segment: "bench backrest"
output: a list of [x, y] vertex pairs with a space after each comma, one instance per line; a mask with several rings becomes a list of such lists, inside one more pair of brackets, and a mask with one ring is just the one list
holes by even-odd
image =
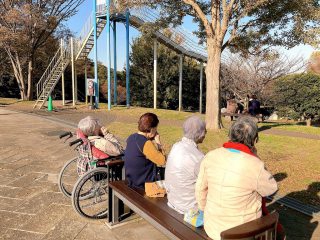
[[255, 239], [268, 240], [272, 240], [276, 239], [276, 229], [278, 221], [279, 215], [277, 212], [275, 212], [268, 215], [258, 219], [243, 224], [227, 230], [221, 233], [221, 238], [222, 240], [241, 239]]

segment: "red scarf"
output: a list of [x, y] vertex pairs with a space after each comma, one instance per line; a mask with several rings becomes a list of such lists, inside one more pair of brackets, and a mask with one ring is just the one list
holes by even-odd
[[[243, 144], [239, 143], [229, 142], [227, 142], [223, 144], [223, 147], [229, 149], [235, 149], [253, 156], [258, 157], [257, 155], [252, 152], [250, 148]], [[262, 198], [262, 215], [265, 216], [269, 214], [269, 212], [266, 206], [266, 200], [263, 196]], [[277, 232], [284, 236], [285, 236], [283, 227], [282, 226], [280, 223], [278, 223], [277, 228]], [[284, 239], [283, 237], [282, 239]]]

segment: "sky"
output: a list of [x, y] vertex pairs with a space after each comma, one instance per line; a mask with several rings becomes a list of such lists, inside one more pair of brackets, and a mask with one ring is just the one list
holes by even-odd
[[[78, 13], [69, 19], [66, 24], [71, 30], [76, 38], [82, 29], [86, 21], [91, 15], [93, 7], [93, 0], [85, 0], [83, 4], [80, 7]], [[117, 23], [117, 61], [118, 71], [124, 68], [126, 59], [125, 54], [126, 45], [125, 44], [125, 27], [123, 23]], [[279, 51], [286, 55], [289, 59], [297, 57], [301, 57], [307, 61], [314, 50], [311, 46], [307, 45], [300, 45], [288, 50], [280, 47]], [[102, 62], [105, 65], [107, 65], [106, 42], [107, 44], [106, 35], [106, 30], [104, 30], [98, 39], [98, 61]], [[197, 29], [197, 25], [192, 22], [192, 19], [189, 17], [185, 18], [182, 26], [186, 29], [191, 33], [193, 31]], [[139, 31], [134, 28], [130, 27], [130, 45], [134, 39], [140, 36]], [[111, 46], [113, 46], [113, 37], [111, 34]], [[92, 51], [88, 57], [92, 59], [93, 51]], [[113, 55], [112, 56], [112, 67], [113, 65]], [[113, 54], [113, 48], [111, 48], [112, 54]], [[97, 0], [102, 1], [104, 0]]]

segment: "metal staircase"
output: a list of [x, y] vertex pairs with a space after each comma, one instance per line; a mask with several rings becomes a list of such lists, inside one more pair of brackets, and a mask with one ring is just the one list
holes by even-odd
[[[37, 85], [37, 100], [33, 108], [41, 109], [54, 89], [54, 88], [60, 79], [65, 69], [71, 61], [71, 49], [70, 44], [67, 44], [65, 47], [61, 46], [53, 58], [40, 80]], [[83, 59], [87, 57], [91, 51], [94, 45], [94, 31], [92, 14], [91, 14], [85, 24], [82, 30], [78, 39], [75, 39], [74, 50], [75, 55], [74, 60]], [[106, 20], [97, 18], [97, 37], [99, 37], [104, 28], [106, 24]]]
[[41, 109], [41, 108], [47, 100], [60, 78], [61, 78], [62, 74], [69, 63], [70, 61], [70, 52], [68, 47], [65, 47], [61, 46], [53, 58], [40, 80], [37, 84], [37, 100], [33, 108], [39, 107], [37, 108]]
[[[75, 50], [76, 54], [75, 56], [75, 60], [82, 59], [86, 58], [88, 56], [92, 49], [94, 45], [94, 34], [93, 19], [90, 15], [84, 26], [77, 41]], [[106, 25], [106, 21], [105, 19], [97, 18], [97, 38], [98, 38]]]

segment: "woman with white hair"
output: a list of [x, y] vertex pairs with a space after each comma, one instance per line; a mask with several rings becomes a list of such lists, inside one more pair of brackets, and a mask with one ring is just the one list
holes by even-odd
[[258, 128], [255, 120], [251, 117], [242, 117], [233, 123], [229, 132], [229, 142], [225, 143], [222, 147], [209, 152], [204, 158], [201, 164], [200, 170], [196, 185], [196, 196], [199, 209], [204, 211], [204, 228], [209, 237], [213, 239], [220, 239], [220, 233], [223, 231], [253, 220], [261, 217], [262, 213], [262, 198], [271, 195], [277, 191], [277, 184], [271, 173], [267, 171], [263, 162], [257, 157], [255, 145], [258, 139]]
[[182, 214], [197, 207], [195, 195], [195, 185], [198, 175], [201, 161], [205, 155], [198, 149], [198, 144], [203, 142], [206, 134], [206, 127], [204, 122], [198, 116], [193, 116], [184, 121], [183, 128], [184, 135], [181, 141], [174, 144], [168, 156], [165, 173], [165, 185], [167, 193], [168, 203], [169, 206], [178, 212]]
[[117, 156], [124, 153], [124, 150], [121, 144], [112, 133], [110, 133], [108, 129], [101, 125], [98, 119], [90, 116], [87, 117], [82, 119], [81, 119], [78, 124], [78, 128], [81, 132], [81, 133], [87, 137], [93, 146], [110, 156]]

